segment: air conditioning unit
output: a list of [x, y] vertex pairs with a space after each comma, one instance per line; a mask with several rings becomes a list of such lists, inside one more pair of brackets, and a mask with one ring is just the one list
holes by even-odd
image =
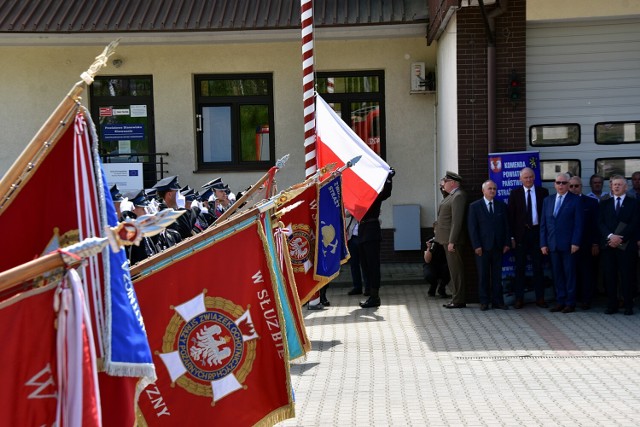
[[[478, 0], [462, 0], [461, 3], [461, 7], [478, 6], [479, 6], [479, 4]], [[496, 4], [496, 0], [485, 0], [484, 3], [485, 6], [490, 5]]]

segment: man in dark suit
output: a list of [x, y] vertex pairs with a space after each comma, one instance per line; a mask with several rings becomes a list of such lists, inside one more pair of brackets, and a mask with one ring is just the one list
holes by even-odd
[[488, 310], [490, 300], [493, 308], [508, 309], [504, 302], [502, 284], [502, 256], [510, 249], [510, 236], [507, 217], [507, 207], [505, 203], [495, 199], [497, 188], [495, 181], [489, 180], [482, 183], [482, 192], [484, 197], [472, 203], [469, 208], [468, 223], [468, 229], [472, 247], [474, 251], [479, 276], [479, 297], [482, 311]]
[[580, 197], [583, 221], [582, 239], [578, 253], [576, 269], [576, 287], [577, 299], [582, 302], [581, 309], [588, 310], [591, 306], [594, 290], [594, 280], [597, 276], [597, 267], [599, 251], [598, 212], [599, 204], [597, 199], [582, 194], [582, 181], [580, 177], [574, 175], [569, 182], [569, 191]]
[[549, 311], [554, 312], [570, 313], [575, 311], [576, 297], [576, 259], [582, 238], [583, 220], [582, 205], [579, 197], [569, 191], [569, 174], [558, 174], [554, 184], [557, 193], [546, 198], [543, 203], [540, 226], [540, 242], [542, 255], [550, 255], [556, 294], [556, 305]]
[[521, 309], [524, 305], [524, 287], [527, 255], [531, 256], [533, 267], [533, 282], [537, 306], [544, 308], [548, 307], [544, 300], [544, 285], [543, 280], [542, 257], [540, 249], [540, 237], [539, 222], [543, 201], [549, 194], [547, 189], [534, 185], [535, 175], [531, 168], [523, 168], [520, 173], [520, 180], [524, 186], [515, 188], [510, 192], [508, 203], [508, 215], [512, 241], [512, 246], [515, 250], [516, 268], [515, 293], [515, 301], [514, 308]]
[[381, 305], [381, 301], [379, 295], [379, 291], [381, 278], [380, 267], [380, 252], [382, 236], [379, 218], [383, 201], [387, 199], [391, 196], [393, 186], [392, 179], [395, 175], [395, 171], [392, 167], [381, 191], [359, 223], [359, 257], [364, 278], [368, 287], [370, 296], [359, 304], [361, 308], [374, 308]]
[[464, 284], [464, 266], [461, 253], [461, 248], [464, 243], [466, 233], [464, 229], [466, 225], [465, 217], [466, 213], [466, 194], [461, 187], [462, 178], [456, 173], [447, 171], [444, 179], [444, 191], [449, 194], [441, 202], [438, 209], [437, 220], [434, 229], [435, 241], [444, 246], [446, 257], [451, 279], [450, 284], [452, 292], [452, 301], [442, 306], [448, 309], [466, 308], [466, 298]]
[[632, 272], [634, 258], [637, 254], [637, 241], [639, 214], [638, 200], [626, 195], [627, 181], [623, 176], [613, 175], [610, 179], [612, 197], [601, 203], [598, 218], [598, 224], [602, 245], [602, 255], [604, 259], [604, 270], [608, 304], [605, 314], [613, 314], [618, 312], [618, 288], [622, 294], [624, 307], [624, 315], [633, 315], [633, 299], [635, 291], [633, 287]]

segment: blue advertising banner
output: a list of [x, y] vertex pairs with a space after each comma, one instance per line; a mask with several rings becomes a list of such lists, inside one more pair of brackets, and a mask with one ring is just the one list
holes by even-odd
[[104, 124], [102, 127], [102, 140], [105, 141], [132, 140], [143, 140], [145, 137], [145, 124]]
[[[534, 185], [541, 186], [541, 174], [539, 156], [539, 152], [535, 151], [524, 151], [522, 152], [488, 153], [489, 178], [495, 182], [497, 186], [497, 193], [496, 198], [507, 203], [511, 190], [521, 185], [520, 178], [520, 172], [523, 168], [528, 167], [534, 171], [535, 177]], [[515, 263], [515, 256], [514, 251], [509, 251], [504, 255], [502, 273], [505, 304], [509, 305], [514, 302]], [[525, 284], [525, 302], [535, 301], [535, 296], [532, 287]], [[526, 269], [527, 283], [532, 275], [532, 264], [528, 261]], [[545, 273], [546, 277], [551, 275]], [[548, 271], [548, 267], [544, 269]]]

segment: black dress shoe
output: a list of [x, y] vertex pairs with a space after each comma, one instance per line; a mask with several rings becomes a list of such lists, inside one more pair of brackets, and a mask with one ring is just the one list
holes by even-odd
[[359, 304], [361, 308], [371, 308], [378, 307], [381, 305], [381, 301], [379, 297], [369, 297], [367, 300], [363, 301]]
[[443, 307], [448, 309], [452, 309], [465, 308], [467, 304], [463, 303], [450, 303], [448, 304], [443, 304]]
[[606, 309], [604, 313], [608, 315], [610, 315], [618, 313], [618, 311], [617, 309], [613, 309], [609, 308], [607, 309]]
[[327, 299], [321, 299], [320, 303], [325, 307], [329, 307], [331, 304], [329, 300]]
[[548, 304], [543, 300], [545, 299], [540, 299], [536, 301], [536, 305], [541, 308], [548, 308]]
[[627, 309], [624, 311], [624, 315], [633, 315], [634, 313], [633, 309]]
[[360, 289], [352, 288], [348, 293], [349, 296], [356, 295], [360, 295], [362, 294], [362, 290]]
[[307, 303], [307, 309], [310, 310], [324, 310], [325, 307], [324, 306], [322, 303], [314, 304]]
[[494, 309], [508, 310], [509, 309], [507, 305], [503, 304], [493, 304], [492, 307]]
[[451, 295], [448, 295], [446, 291], [446, 287], [444, 286], [442, 286], [438, 288], [438, 295], [442, 298], [451, 298]]
[[487, 304], [481, 304], [480, 306], [480, 310], [483, 311], [485, 311], [489, 310], [489, 305]]

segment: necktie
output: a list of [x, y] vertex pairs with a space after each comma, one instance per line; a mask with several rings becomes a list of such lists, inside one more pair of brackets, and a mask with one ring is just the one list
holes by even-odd
[[494, 213], [493, 206], [492, 202], [490, 201], [488, 205], [489, 207], [489, 213], [492, 214]]
[[558, 215], [557, 214], [561, 206], [563, 196], [558, 196], [557, 198], [556, 196], [556, 201], [554, 211], [554, 217]]
[[617, 197], [616, 205], [615, 210], [617, 215], [618, 215], [621, 208], [621, 197]]
[[527, 225], [532, 226], [533, 226], [532, 206], [531, 191], [529, 188], [527, 191], [527, 217], [526, 222], [527, 220]]

